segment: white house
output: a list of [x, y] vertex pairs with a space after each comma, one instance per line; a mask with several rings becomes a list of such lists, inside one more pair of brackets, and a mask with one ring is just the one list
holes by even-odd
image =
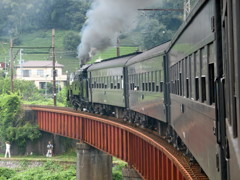
[[[25, 80], [34, 81], [35, 85], [40, 89], [44, 89], [46, 85], [47, 82], [52, 82], [53, 78], [53, 73], [52, 67], [53, 69], [53, 65], [52, 61], [28, 61], [24, 63], [16, 66], [16, 79], [20, 79]], [[55, 65], [56, 73], [56, 84], [58, 84], [62, 87], [63, 87], [67, 80], [67, 75], [63, 75], [62, 73], [64, 65], [56, 63]]]

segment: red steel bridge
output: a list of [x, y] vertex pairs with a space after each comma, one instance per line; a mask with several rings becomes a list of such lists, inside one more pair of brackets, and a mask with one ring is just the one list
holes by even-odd
[[195, 165], [189, 165], [189, 161], [183, 154], [183, 153], [176, 150], [164, 140], [153, 132], [132, 126], [126, 123], [113, 118], [109, 118], [102, 116], [97, 116], [86, 113], [74, 111], [68, 108], [51, 107], [47, 106], [28, 106], [33, 111], [35, 111], [37, 123], [38, 123], [40, 130], [81, 141], [122, 160], [126, 162], [138, 172], [143, 179], [154, 180], [172, 180], [195, 179], [208, 179], [205, 175], [201, 173], [199, 167]]

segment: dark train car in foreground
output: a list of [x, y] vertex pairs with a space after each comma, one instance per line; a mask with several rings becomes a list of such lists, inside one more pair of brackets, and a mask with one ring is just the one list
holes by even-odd
[[215, 130], [216, 126], [215, 107], [215, 82], [217, 70], [217, 46], [216, 37], [217, 39], [216, 20], [216, 4], [214, 0], [204, 0], [198, 2], [195, 8], [186, 21], [177, 33], [173, 40], [168, 53], [169, 63], [169, 81], [170, 87], [171, 115], [171, 125], [197, 161], [210, 179], [220, 179], [221, 173], [220, 163], [218, 163], [220, 154], [216, 141]]
[[225, 166], [223, 163], [223, 168], [227, 169], [227, 174], [226, 179], [230, 179], [232, 180], [239, 179], [240, 167], [240, 79], [239, 81], [240, 75], [240, 0], [221, 0], [221, 3], [219, 3], [221, 14], [219, 14], [219, 18], [222, 17], [221, 21], [221, 25], [219, 28], [222, 32], [222, 52], [218, 58], [222, 58], [222, 62], [223, 66], [218, 73], [223, 75], [217, 79], [217, 87], [219, 100], [218, 112], [217, 133], [218, 141], [221, 146], [222, 157], [222, 161], [226, 161]]

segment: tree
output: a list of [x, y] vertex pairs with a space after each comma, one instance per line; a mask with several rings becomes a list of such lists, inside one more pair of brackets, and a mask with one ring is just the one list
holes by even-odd
[[[139, 24], [135, 30], [136, 31], [140, 32], [140, 43], [144, 50], [145, 49], [149, 49], [165, 42], [171, 39], [174, 34], [182, 23], [182, 12], [172, 11], [151, 11], [143, 13], [145, 15], [141, 17], [141, 20]], [[169, 0], [164, 3], [163, 4], [161, 8], [170, 9], [178, 9], [183, 7], [183, 0], [177, 1], [177, 2], [173, 0]]]
[[40, 133], [37, 126], [35, 125], [31, 125], [30, 123], [23, 119], [23, 112], [21, 109], [21, 104], [20, 97], [15, 94], [11, 94], [9, 95], [3, 94], [5, 95], [0, 95], [1, 100], [0, 105], [0, 117], [1, 115], [0, 122], [0, 139], [3, 141], [9, 141], [16, 144], [21, 147], [24, 147], [27, 141], [29, 140], [33, 140], [39, 137]]
[[83, 0], [20, 0], [0, 0], [0, 34], [9, 35], [13, 37], [17, 37], [23, 33], [30, 32], [36, 30], [43, 29], [43, 30], [55, 28], [62, 29], [71, 30], [75, 30], [80, 31], [85, 20], [85, 15], [90, 6], [90, 2]]
[[[34, 83], [35, 82], [30, 81], [20, 80], [15, 80], [14, 83], [14, 92], [15, 92], [24, 100], [30, 101], [33, 100], [37, 100], [43, 98], [38, 94], [38, 90]], [[0, 77], [0, 85], [1, 83], [0, 90], [0, 95], [3, 94], [10, 94], [11, 90], [10, 89], [10, 78], [6, 78]]]
[[73, 32], [69, 32], [69, 33], [65, 35], [63, 45], [64, 43], [64, 49], [68, 51], [75, 51], [75, 52], [77, 51], [77, 47], [80, 43], [80, 38], [79, 34]]

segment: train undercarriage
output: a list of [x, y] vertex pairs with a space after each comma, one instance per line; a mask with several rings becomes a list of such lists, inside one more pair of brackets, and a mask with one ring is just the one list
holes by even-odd
[[78, 110], [91, 113], [102, 115], [115, 117], [133, 125], [138, 127], [145, 128], [152, 130], [156, 132], [162, 137], [167, 140], [167, 142], [171, 144], [179, 151], [185, 152], [184, 153], [184, 155], [188, 157], [191, 162], [196, 162], [196, 161], [191, 153], [187, 147], [172, 127], [166, 123], [153, 118], [142, 114], [131, 110], [127, 108], [117, 107], [103, 104], [93, 103], [86, 102], [81, 100], [76, 96], [72, 96], [72, 98], [70, 98], [70, 101], [73, 106], [75, 110]]

